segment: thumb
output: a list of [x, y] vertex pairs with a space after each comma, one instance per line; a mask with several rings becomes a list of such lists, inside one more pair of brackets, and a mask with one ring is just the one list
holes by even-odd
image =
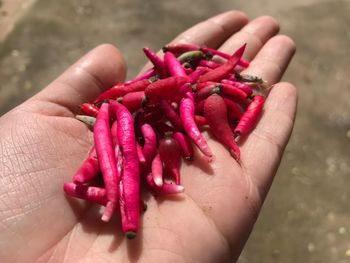
[[109, 88], [116, 83], [124, 81], [126, 73], [126, 66], [125, 61], [117, 48], [109, 44], [104, 44], [95, 48], [80, 59], [69, 68], [60, 76], [39, 93], [35, 95], [32, 99], [37, 100], [54, 103], [64, 107], [72, 112], [76, 112], [78, 107], [81, 103], [94, 100], [100, 93]]

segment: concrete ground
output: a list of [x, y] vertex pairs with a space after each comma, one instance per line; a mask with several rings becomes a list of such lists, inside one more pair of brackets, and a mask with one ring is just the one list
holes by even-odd
[[[2, 114], [41, 89], [84, 53], [100, 43], [107, 42], [113, 43], [119, 47], [129, 63], [129, 77], [134, 76], [145, 60], [140, 50], [144, 45], [157, 49], [177, 34], [196, 22], [222, 11], [233, 9], [244, 10], [251, 18], [268, 13], [281, 21], [282, 33], [290, 35], [296, 42], [298, 51], [284, 79], [294, 83], [299, 89], [300, 99], [295, 129], [282, 163], [261, 214], [240, 260], [241, 263], [280, 262], [350, 262], [350, 124], [350, 81], [346, 78], [350, 71], [350, 15], [350, 1], [322, 0], [267, 1], [223, 0], [198, 2], [181, 0], [174, 1], [108, 0], [103, 1], [81, 0], [21, 0], [2, 0], [0, 8], [0, 112]], [[29, 6], [34, 3], [30, 9], [19, 6]]]

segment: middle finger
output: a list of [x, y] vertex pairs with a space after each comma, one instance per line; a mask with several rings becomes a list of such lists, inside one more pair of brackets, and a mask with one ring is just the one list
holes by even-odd
[[223, 43], [219, 49], [219, 50], [230, 54], [235, 50], [239, 48], [242, 44], [247, 43], [247, 46], [244, 55], [245, 58], [249, 60], [253, 59], [258, 52], [267, 41], [272, 37], [278, 33], [279, 29], [279, 25], [277, 21], [273, 18], [268, 16], [263, 16], [257, 18], [253, 20], [244, 27], [238, 32], [234, 34]]

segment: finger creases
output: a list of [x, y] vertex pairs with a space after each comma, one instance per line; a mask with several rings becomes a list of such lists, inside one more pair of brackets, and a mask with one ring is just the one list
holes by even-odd
[[253, 20], [243, 27], [240, 31], [233, 35], [224, 42], [220, 48], [220, 50], [224, 52], [231, 53], [238, 48], [244, 43], [247, 43], [247, 48], [245, 52], [244, 57], [250, 60], [255, 57], [255, 56], [265, 43], [272, 37], [278, 33], [279, 29], [279, 25], [277, 21], [273, 18], [268, 16], [263, 16], [257, 18]]
[[229, 11], [208, 19], [194, 26], [182, 33], [171, 42], [173, 43], [178, 42], [189, 43], [193, 43], [201, 45], [205, 45], [213, 48], [217, 48], [228, 38], [233, 34], [240, 30], [248, 21], [247, 16], [243, 12], [237, 11]]
[[66, 107], [72, 112], [76, 112], [78, 107], [81, 103], [91, 101], [97, 97], [101, 92], [109, 88], [113, 85], [124, 80], [126, 73], [126, 65], [124, 60], [118, 49], [112, 45], [108, 44], [103, 44], [92, 50], [80, 59], [61, 75], [33, 98], [54, 103]]
[[296, 49], [293, 40], [286, 36], [282, 35], [278, 35], [268, 40], [255, 57], [251, 62], [249, 68], [243, 71], [244, 74], [249, 74], [258, 76], [265, 80], [270, 85], [275, 83], [279, 81], [286, 69], [294, 54]]
[[283, 153], [292, 132], [296, 110], [297, 100], [297, 93], [295, 87], [288, 83], [277, 83], [272, 89], [266, 101], [263, 114], [260, 120], [254, 130], [244, 142], [241, 146], [241, 156], [244, 169], [246, 173], [251, 179], [255, 187], [257, 187], [262, 198], [264, 198], [272, 182], [275, 173], [277, 169]]

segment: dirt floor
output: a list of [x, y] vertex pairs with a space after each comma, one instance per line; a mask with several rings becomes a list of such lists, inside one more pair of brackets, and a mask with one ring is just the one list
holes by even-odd
[[[175, 1], [107, 0], [103, 1], [81, 0], [47, 0], [27, 1], [1, 0], [0, 12], [0, 114], [4, 113], [45, 86], [81, 55], [100, 43], [109, 42], [118, 46], [129, 62], [129, 77], [134, 76], [145, 61], [140, 50], [144, 45], [157, 49], [177, 34], [196, 22], [222, 11], [233, 9], [243, 10], [251, 17], [268, 14], [280, 20], [283, 33], [291, 36], [296, 42], [298, 51], [284, 79], [293, 83], [298, 87], [300, 99], [295, 129], [282, 163], [258, 221], [240, 259], [240, 263], [303, 262], [350, 262], [350, 126], [350, 82], [346, 77], [350, 69], [350, 15], [350, 1], [322, 0], [268, 1], [248, 1], [244, 0], [228, 1], [221, 0], [200, 2], [180, 0]], [[30, 8], [19, 8], [23, 5]]]

